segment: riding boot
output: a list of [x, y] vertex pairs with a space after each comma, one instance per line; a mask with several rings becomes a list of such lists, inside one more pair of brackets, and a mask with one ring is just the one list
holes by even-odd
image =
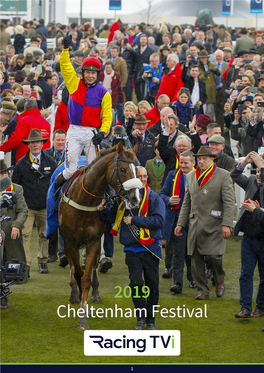
[[63, 185], [66, 180], [63, 175], [62, 172], [57, 176], [57, 178], [56, 179], [54, 188], [55, 192], [55, 194], [57, 190]]

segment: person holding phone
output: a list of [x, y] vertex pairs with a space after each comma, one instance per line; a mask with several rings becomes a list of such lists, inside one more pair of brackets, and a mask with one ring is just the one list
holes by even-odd
[[247, 107], [245, 106], [242, 111], [239, 112], [239, 108], [236, 108], [234, 114], [234, 120], [231, 125], [231, 138], [239, 142], [239, 146], [241, 155], [243, 157], [253, 150], [254, 144], [254, 138], [249, 135], [247, 131], [250, 122], [253, 118], [254, 117], [254, 113], [252, 111], [253, 105]]

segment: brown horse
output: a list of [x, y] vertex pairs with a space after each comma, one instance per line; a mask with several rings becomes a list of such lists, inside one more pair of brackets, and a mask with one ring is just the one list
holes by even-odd
[[[122, 141], [116, 146], [109, 149], [101, 150], [98, 154], [97, 158], [87, 167], [83, 168], [80, 174], [74, 181], [68, 190], [67, 195], [63, 195], [59, 204], [58, 215], [61, 235], [64, 241], [64, 247], [66, 256], [69, 262], [71, 273], [71, 293], [69, 301], [72, 303], [81, 303], [82, 312], [84, 316], [79, 318], [78, 328], [83, 329], [90, 329], [86, 318], [88, 306], [87, 301], [90, 286], [92, 285], [92, 293], [91, 302], [101, 302], [98, 289], [99, 283], [97, 275], [98, 260], [100, 255], [101, 245], [101, 236], [104, 234], [105, 224], [100, 217], [97, 209], [104, 197], [107, 185], [109, 185], [116, 191], [116, 198], [122, 198], [125, 202], [127, 208], [134, 208], [138, 206], [140, 201], [139, 186], [140, 180], [136, 176], [134, 162], [135, 156], [134, 152], [123, 147]], [[86, 254], [85, 269], [83, 273], [80, 262], [79, 248], [86, 246]]]

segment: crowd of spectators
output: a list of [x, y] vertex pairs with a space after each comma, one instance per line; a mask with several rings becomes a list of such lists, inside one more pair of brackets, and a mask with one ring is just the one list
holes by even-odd
[[[238, 157], [246, 157], [250, 152], [264, 153], [264, 30], [252, 28], [228, 29], [223, 25], [211, 24], [204, 26], [164, 24], [160, 27], [146, 24], [130, 25], [118, 21], [101, 25], [97, 30], [88, 23], [64, 25], [58, 23], [46, 24], [42, 18], [35, 22], [26, 21], [19, 25], [1, 23], [0, 60], [0, 89], [1, 151], [12, 152], [10, 165], [15, 166], [28, 152], [27, 140], [33, 128], [40, 130], [44, 140], [43, 149], [51, 149], [50, 156], [57, 156], [56, 142], [50, 143], [50, 137], [58, 130], [63, 130], [62, 134], [66, 134], [70, 124], [66, 115], [69, 95], [60, 70], [60, 58], [63, 48], [63, 37], [71, 35], [70, 59], [78, 77], [82, 77], [82, 62], [87, 57], [97, 57], [102, 65], [99, 81], [112, 96], [113, 126], [101, 144], [112, 144], [106, 140], [113, 136], [115, 126], [122, 126], [131, 146], [137, 145], [136, 159], [139, 165], [147, 169], [149, 187], [159, 194], [169, 172], [180, 167], [180, 154], [187, 151], [197, 154], [201, 146], [209, 146], [215, 165], [229, 172], [236, 167]], [[164, 278], [172, 278], [170, 242], [163, 240], [166, 251]], [[49, 49], [47, 39], [54, 39], [57, 43], [53, 50]], [[57, 260], [57, 254], [55, 249], [46, 261]], [[192, 276], [188, 274], [191, 288], [196, 286]], [[207, 265], [208, 278], [214, 276]], [[51, 115], [54, 115], [54, 128], [50, 124]], [[264, 315], [264, 304], [259, 307]], [[256, 167], [252, 160], [252, 173]], [[51, 108], [53, 104], [56, 108], [53, 114]], [[263, 185], [260, 194], [263, 195]]]

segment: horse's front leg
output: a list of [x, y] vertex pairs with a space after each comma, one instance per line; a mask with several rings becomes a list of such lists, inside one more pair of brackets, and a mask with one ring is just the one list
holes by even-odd
[[73, 252], [72, 249], [68, 250], [68, 246], [69, 244], [71, 249], [72, 245], [66, 242], [65, 243], [65, 253], [67, 258], [69, 262], [70, 272], [70, 280], [71, 292], [70, 296], [69, 301], [72, 304], [79, 304], [81, 301], [81, 295], [82, 291], [81, 286], [81, 278], [83, 274], [83, 272], [80, 266], [79, 261], [79, 251]]
[[[101, 245], [101, 239], [99, 238], [90, 246], [86, 246], [86, 258], [84, 274], [81, 279], [82, 295], [81, 304], [82, 312], [83, 316], [80, 316], [78, 326], [78, 328], [83, 329], [90, 329], [87, 321], [86, 314], [88, 307], [87, 308], [88, 302], [87, 304], [88, 295], [92, 282], [91, 277], [92, 279], [92, 273], [93, 269], [97, 263], [99, 257]], [[97, 280], [97, 290], [99, 285], [98, 278]]]

